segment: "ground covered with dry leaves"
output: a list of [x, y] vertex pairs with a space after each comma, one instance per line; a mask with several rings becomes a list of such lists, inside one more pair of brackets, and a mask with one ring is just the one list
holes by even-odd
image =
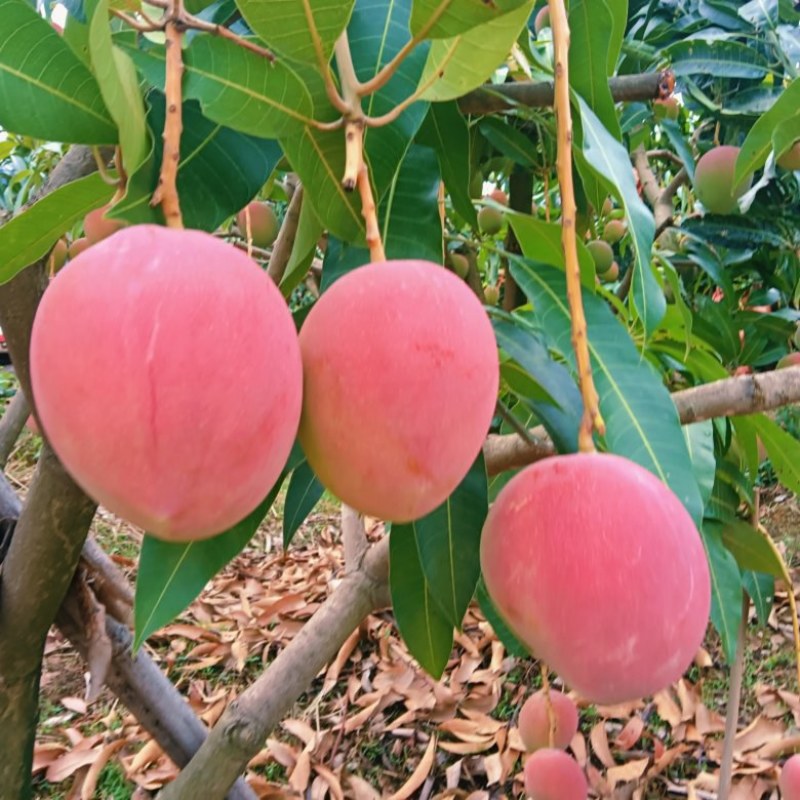
[[[476, 606], [468, 614], [444, 676], [436, 682], [414, 666], [388, 610], [371, 615], [350, 638], [249, 765], [247, 780], [261, 798], [395, 798], [468, 798], [472, 800], [522, 797], [522, 748], [515, 722], [522, 701], [542, 681], [537, 663], [509, 656]], [[175, 622], [149, 640], [146, 647], [204, 721], [211, 726], [240, 691], [255, 679], [298, 631], [335, 585], [343, 570], [336, 504], [323, 501], [285, 555], [281, 548], [279, 502], [249, 547], [210, 583], [200, 598]], [[595, 796], [601, 798], [715, 798], [729, 673], [712, 632], [686, 678], [651, 700], [612, 707], [581, 706], [581, 728], [570, 747], [586, 770]], [[176, 768], [107, 689], [91, 706], [84, 701], [84, 666], [57, 631], [52, 631], [47, 644], [34, 768], [37, 798], [57, 799], [147, 797], [176, 774]], [[736, 740], [733, 800], [777, 798], [776, 767], [783, 755], [800, 746], [800, 699], [795, 679], [791, 621], [785, 587], [779, 585], [775, 605], [766, 629], [750, 622], [739, 733]], [[766, 494], [761, 515], [797, 575], [800, 529], [799, 501], [777, 487]], [[94, 523], [95, 534], [133, 581], [141, 533], [102, 513]], [[32, 438], [19, 447], [10, 472], [21, 490], [30, 477]]]

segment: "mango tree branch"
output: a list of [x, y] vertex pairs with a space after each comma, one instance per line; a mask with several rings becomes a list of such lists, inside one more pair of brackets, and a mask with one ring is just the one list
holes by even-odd
[[388, 604], [388, 537], [384, 537], [367, 551], [359, 568], [348, 573], [292, 641], [253, 684], [229, 706], [194, 757], [173, 782], [165, 787], [159, 796], [162, 800], [219, 800], [245, 768], [249, 760], [262, 747], [267, 735], [287, 714], [296, 700], [311, 684], [321, 669], [335, 657], [343, 643], [371, 611]]
[[568, 61], [570, 35], [566, 10], [563, 0], [549, 0], [549, 10], [554, 39], [555, 87], [555, 111], [557, 126], [557, 167], [561, 197], [562, 217], [562, 246], [565, 258], [565, 266], [572, 331], [572, 343], [576, 358], [580, 388], [583, 401], [583, 415], [578, 437], [578, 447], [581, 452], [591, 452], [595, 450], [593, 435], [595, 429], [602, 434], [605, 426], [599, 409], [599, 399], [594, 384], [588, 345], [587, 325], [582, 303], [580, 270], [577, 251], [576, 226], [576, 206], [573, 181], [572, 156], [572, 127]]
[[[732, 377], [673, 393], [672, 397], [682, 424], [689, 424], [717, 417], [727, 417], [751, 414], [772, 410], [800, 402], [800, 366], [762, 373]], [[528, 432], [535, 442], [529, 442], [515, 434], [489, 436], [484, 445], [484, 454], [489, 474], [497, 474], [507, 470], [521, 467], [555, 453], [555, 448], [542, 426]]]
[[4, 469], [9, 458], [31, 412], [30, 406], [24, 393], [20, 390], [16, 393], [7, 406], [0, 421], [0, 469]]
[[[95, 507], [67, 475], [49, 448], [45, 444], [21, 517], [14, 530], [0, 573], [0, 753], [0, 797], [24, 797], [28, 793], [38, 700], [39, 674], [46, 633], [69, 586]], [[22, 390], [28, 399], [32, 398], [28, 355], [33, 321], [39, 300], [47, 282], [46, 259], [41, 259], [0, 287], [0, 322]], [[73, 147], [57, 165], [36, 199], [97, 169], [90, 147]]]
[[[512, 110], [518, 107], [545, 108], [554, 105], [554, 84], [550, 82], [523, 81], [514, 83], [495, 85], [487, 85], [466, 94], [457, 101], [461, 112], [465, 114], [488, 114]], [[608, 80], [614, 102], [643, 101], [658, 99], [661, 95], [661, 88], [670, 73], [667, 71], [613, 77]]]
[[0, 753], [0, 798], [26, 797], [30, 779], [38, 704], [39, 676], [46, 634], [67, 591], [95, 510], [95, 505], [75, 484], [46, 444], [39, 458], [37, 469], [3, 564], [0, 585]]

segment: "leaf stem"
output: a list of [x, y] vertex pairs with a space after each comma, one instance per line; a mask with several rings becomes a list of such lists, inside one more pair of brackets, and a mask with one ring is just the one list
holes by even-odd
[[165, 34], [166, 38], [166, 80], [165, 84], [166, 106], [166, 115], [163, 137], [164, 141], [162, 162], [158, 185], [151, 200], [152, 207], [161, 204], [167, 227], [179, 229], [184, 228], [177, 188], [177, 176], [180, 157], [180, 144], [182, 129], [182, 78], [184, 69], [182, 55], [182, 35], [183, 27], [180, 20], [183, 9], [182, 0], [174, 0], [166, 14]]
[[554, 43], [555, 77], [555, 110], [557, 126], [557, 169], [561, 193], [562, 215], [562, 246], [564, 251], [566, 267], [567, 291], [572, 327], [572, 342], [576, 357], [579, 381], [584, 408], [578, 439], [579, 452], [594, 452], [593, 430], [604, 433], [604, 423], [599, 410], [599, 401], [593, 379], [588, 345], [586, 320], [583, 308], [575, 227], [576, 221], [576, 205], [572, 169], [572, 130], [568, 62], [570, 34], [564, 0], [548, 0]]

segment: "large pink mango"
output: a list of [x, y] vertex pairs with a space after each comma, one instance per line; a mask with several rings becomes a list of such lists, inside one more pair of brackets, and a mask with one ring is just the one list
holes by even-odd
[[300, 440], [309, 462], [324, 485], [346, 503], [370, 516], [400, 522], [420, 518], [440, 505], [465, 476], [480, 450], [495, 410], [499, 378], [498, 357], [493, 331], [485, 310], [467, 285], [443, 267], [424, 261], [392, 261], [360, 267], [343, 277], [324, 293], [309, 314], [300, 332], [305, 384]]
[[673, 492], [649, 471], [622, 457], [605, 454], [577, 454], [549, 458], [524, 469], [501, 490], [487, 517], [481, 543], [481, 562], [487, 588], [499, 611], [519, 639], [585, 698], [595, 703], [615, 703], [654, 694], [678, 679], [694, 658], [709, 622], [710, 584], [706, 553], [693, 520]]
[[56, 275], [43, 297], [34, 322], [31, 347], [31, 376], [35, 402], [45, 435], [68, 470], [89, 495], [115, 513], [165, 540], [184, 541], [211, 537], [243, 519], [264, 498], [282, 470], [296, 436], [302, 401], [302, 365], [294, 324], [282, 296], [264, 272], [242, 252], [206, 233], [143, 225], [123, 229], [81, 253]]

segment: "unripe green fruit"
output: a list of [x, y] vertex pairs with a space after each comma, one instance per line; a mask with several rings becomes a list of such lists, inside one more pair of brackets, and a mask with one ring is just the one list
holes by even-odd
[[782, 154], [780, 158], [777, 159], [777, 164], [784, 169], [792, 171], [800, 170], [800, 140], [797, 140], [791, 148]]
[[595, 263], [596, 272], [601, 275], [609, 270], [614, 260], [614, 254], [613, 250], [609, 244], [602, 240], [593, 240], [588, 243], [587, 247]]
[[654, 117], [658, 120], [662, 119], [677, 120], [680, 112], [680, 106], [676, 97], [669, 97], [663, 100], [657, 100], [653, 101]]
[[[520, 712], [518, 724], [520, 736], [526, 749], [530, 752], [551, 746], [556, 749], [566, 749], [578, 729], [579, 718], [577, 709], [572, 699], [562, 692], [551, 689], [547, 694], [542, 690], [537, 691], [526, 700]], [[550, 714], [548, 708], [548, 694], [555, 722], [553, 742], [550, 746]]]
[[576, 761], [562, 750], [548, 749], [539, 750], [529, 756], [525, 763], [524, 772], [525, 793], [533, 800], [586, 800], [588, 793], [588, 784], [584, 773]]
[[266, 273], [240, 250], [204, 232], [138, 224], [124, 229], [84, 251], [53, 278], [39, 303], [33, 325], [30, 350], [31, 382], [39, 421], [59, 459], [86, 493], [111, 511], [166, 541], [192, 541], [212, 537], [242, 520], [261, 503], [281, 473], [297, 435], [302, 399], [302, 366], [295, 325], [283, 297]]
[[[309, 463], [323, 485], [351, 507], [378, 519], [406, 522], [420, 518], [441, 505], [464, 478], [479, 453], [494, 415], [499, 379], [497, 346], [489, 316], [471, 288], [444, 267], [421, 260], [400, 260], [369, 264], [346, 273], [321, 295], [307, 316], [299, 335], [303, 360], [304, 396], [299, 438]], [[452, 425], [453, 408], [458, 406], [458, 426]]]
[[495, 235], [499, 233], [503, 226], [503, 214], [496, 208], [486, 206], [481, 208], [477, 215], [479, 227], [482, 232], [488, 235]]
[[627, 228], [624, 222], [620, 220], [610, 220], [604, 227], [603, 236], [603, 240], [610, 244], [614, 244], [620, 241], [625, 236]]
[[613, 261], [609, 269], [599, 275], [600, 278], [605, 282], [613, 282], [619, 279], [620, 269], [618, 262]]
[[499, 287], [495, 285], [490, 285], [484, 288], [484, 294], [485, 300], [487, 305], [495, 305], [499, 302], [500, 292]]
[[738, 199], [747, 192], [752, 183], [752, 175], [747, 175], [738, 186], [733, 186], [734, 169], [740, 148], [727, 145], [712, 148], [701, 157], [696, 166], [694, 186], [698, 198], [709, 213], [722, 214], [731, 214], [738, 210]]
[[779, 784], [782, 800], [800, 800], [800, 755], [796, 754], [787, 759], [782, 768], [779, 779]]
[[52, 275], [62, 268], [65, 264], [68, 252], [68, 247], [64, 239], [58, 239], [52, 250], [48, 261], [49, 273]]
[[695, 523], [677, 496], [652, 473], [626, 458], [610, 454], [580, 453], [547, 458], [520, 471], [501, 489], [486, 518], [480, 544], [480, 560], [486, 588], [498, 612], [518, 639], [581, 695], [593, 703], [612, 704], [651, 696], [679, 679], [698, 651], [708, 624], [711, 597], [708, 561]]
[[551, 24], [549, 10], [548, 6], [545, 6], [537, 12], [534, 22], [534, 30], [537, 35], [545, 28], [549, 28]]
[[105, 205], [88, 213], [84, 219], [84, 229], [85, 235], [90, 244], [94, 244], [108, 237], [117, 231], [125, 227], [126, 223], [121, 220], [109, 219], [104, 216], [106, 211], [111, 207], [109, 205]]
[[91, 244], [88, 238], [82, 237], [77, 239], [73, 240], [68, 249], [68, 257], [72, 259], [76, 258], [79, 254], [88, 248]]
[[800, 366], [800, 352], [793, 352], [785, 355], [777, 362], [776, 369], [781, 369]]
[[249, 214], [249, 222], [253, 245], [260, 248], [266, 248], [271, 246], [277, 237], [280, 226], [278, 219], [272, 207], [267, 202], [253, 201], [237, 214], [237, 226], [242, 236], [247, 239], [248, 235], [247, 218]]
[[448, 263], [453, 272], [461, 278], [465, 279], [469, 271], [469, 261], [466, 256], [460, 253], [450, 253], [448, 256]]

